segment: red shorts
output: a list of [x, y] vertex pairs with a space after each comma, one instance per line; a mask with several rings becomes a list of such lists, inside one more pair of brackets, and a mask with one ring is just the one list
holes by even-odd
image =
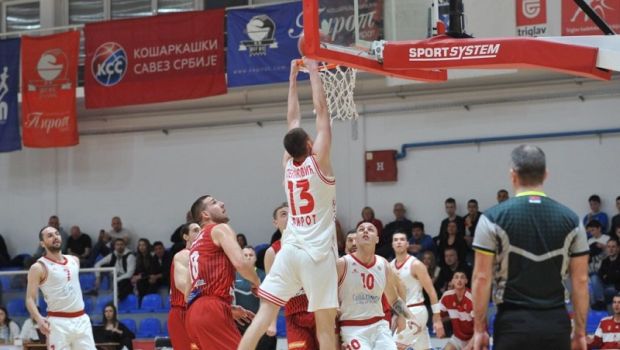
[[305, 312], [301, 312], [292, 315], [286, 316], [286, 323], [288, 347], [289, 350], [312, 350], [319, 349], [319, 344], [316, 338], [316, 327], [314, 313]]
[[237, 328], [231, 312], [231, 305], [221, 299], [216, 297], [202, 296], [191, 304], [186, 314], [185, 323], [190, 340], [198, 345], [200, 349], [236, 350], [241, 339], [241, 335]]
[[188, 350], [192, 349], [191, 342], [186, 330], [185, 322], [186, 312], [185, 308], [177, 306], [171, 307], [168, 319], [168, 330], [170, 339], [174, 349]]

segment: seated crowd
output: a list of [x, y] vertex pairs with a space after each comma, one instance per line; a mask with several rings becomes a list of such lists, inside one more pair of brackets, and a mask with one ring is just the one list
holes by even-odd
[[[140, 300], [144, 295], [169, 288], [170, 280], [169, 273], [173, 255], [185, 246], [181, 236], [182, 224], [171, 236], [172, 245], [167, 249], [161, 241], [151, 242], [146, 238], [134, 239], [132, 233], [124, 228], [120, 217], [112, 217], [110, 230], [101, 230], [95, 242], [76, 225], [72, 226], [68, 235], [61, 226], [58, 216], [52, 215], [47, 224], [58, 229], [63, 238], [62, 252], [79, 257], [82, 267], [116, 267], [118, 296], [120, 301], [132, 294], [136, 294]], [[441, 223], [439, 232], [433, 236], [426, 234], [423, 221], [412, 221], [407, 218], [405, 205], [396, 202], [393, 207], [394, 220], [384, 226], [369, 206], [362, 209], [360, 224], [368, 221], [378, 228], [379, 240], [376, 249], [377, 254], [391, 260], [395, 258], [392, 246], [392, 234], [404, 232], [409, 242], [408, 252], [425, 264], [439, 297], [452, 289], [454, 273], [464, 273], [463, 279], [470, 283], [474, 257], [472, 242], [481, 213], [475, 198], [467, 201], [467, 214], [462, 217], [457, 214], [456, 200], [448, 198], [444, 203], [447, 216]], [[593, 310], [608, 310], [620, 290], [620, 259], [618, 259], [620, 234], [620, 214], [616, 214], [610, 221], [608, 215], [601, 211], [601, 198], [593, 194], [589, 199], [591, 211], [582, 218], [586, 228], [590, 250], [589, 272], [591, 289], [590, 301]], [[36, 335], [27, 319], [19, 336], [20, 327], [11, 320], [5, 308], [0, 306], [0, 342], [11, 342], [13, 338], [35, 339]], [[41, 251], [37, 250], [32, 257], [19, 255], [11, 259], [0, 235], [0, 267], [18, 266], [27, 268], [40, 256]], [[245, 235], [239, 234], [237, 239], [247, 258], [255, 262], [258, 270], [264, 271], [264, 253], [269, 244], [263, 244], [256, 250], [248, 244]], [[248, 286], [243, 284], [243, 278], [238, 276], [236, 290], [238, 299], [247, 310], [256, 311], [259, 300], [246, 290]], [[271, 244], [279, 239], [287, 218], [285, 203], [274, 210], [273, 223], [276, 229], [271, 238]], [[116, 320], [116, 310], [105, 307], [103, 318], [111, 331], [123, 336], [123, 342], [130, 338]], [[350, 230], [346, 235], [337, 221], [338, 247], [341, 255], [348, 253], [355, 247]], [[269, 329], [264, 344], [274, 344], [275, 329]], [[508, 191], [500, 190], [497, 194], [498, 204], [508, 199]], [[97, 293], [102, 277], [98, 275], [92, 293]], [[616, 200], [616, 207], [620, 213], [620, 195]], [[110, 313], [109, 321], [106, 313]]]

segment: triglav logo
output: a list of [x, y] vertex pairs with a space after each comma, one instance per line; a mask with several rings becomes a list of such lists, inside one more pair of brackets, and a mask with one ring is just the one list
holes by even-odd
[[524, 0], [522, 1], [522, 5], [521, 7], [522, 13], [526, 18], [531, 19], [535, 18], [540, 15], [541, 9], [541, 0]]
[[41, 80], [31, 80], [27, 82], [28, 91], [38, 91], [43, 94], [48, 94], [55, 95], [58, 89], [65, 90], [69, 90], [72, 88], [72, 84], [68, 77], [68, 59], [66, 54], [60, 49], [56, 48], [45, 51], [39, 59], [36, 69]]
[[118, 84], [123, 78], [127, 70], [128, 61], [126, 52], [120, 44], [113, 42], [106, 42], [98, 47], [95, 52], [91, 65], [91, 72], [96, 81], [100, 84], [107, 87]]
[[7, 83], [9, 75], [8, 74], [8, 67], [4, 66], [2, 69], [2, 73], [0, 73], [0, 125], [5, 124], [8, 118], [8, 106], [7, 102], [3, 100], [5, 95], [9, 92], [8, 83]]
[[[605, 18], [608, 10], [612, 11], [616, 9], [608, 5], [607, 0], [590, 0], [589, 3], [590, 7], [602, 17]], [[582, 21], [587, 22], [591, 19], [578, 7], [574, 13], [570, 21], [575, 23], [579, 18], [579, 16], [582, 15]]]
[[249, 56], [266, 55], [267, 51], [267, 48], [278, 48], [278, 43], [275, 39], [276, 24], [268, 15], [256, 15], [246, 24], [246, 34], [250, 40], [241, 41], [239, 47], [239, 51], [249, 51]]

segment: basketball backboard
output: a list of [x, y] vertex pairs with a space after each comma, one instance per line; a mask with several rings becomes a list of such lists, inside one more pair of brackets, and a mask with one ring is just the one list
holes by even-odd
[[[619, 36], [609, 36], [603, 40], [598, 38], [546, 37], [533, 38], [516, 36], [515, 5], [492, 0], [304, 0], [304, 12], [305, 56], [388, 76], [423, 81], [443, 81], [447, 79], [447, 70], [545, 69], [596, 79], [611, 79], [610, 70], [620, 71], [620, 63], [616, 63], [620, 48]], [[472, 26], [476, 38], [469, 38], [453, 28], [463, 28], [462, 6], [463, 2], [474, 10]], [[550, 2], [547, 10], [554, 16], [560, 16], [560, 9]], [[533, 3], [546, 4], [547, 0], [518, 0], [517, 3]], [[487, 33], [480, 30], [487, 21], [491, 29]], [[562, 4], [572, 1], [581, 0], [562, 0]], [[448, 27], [451, 18], [454, 27]], [[443, 34], [447, 27], [449, 35]], [[555, 32], [550, 27], [548, 33]]]

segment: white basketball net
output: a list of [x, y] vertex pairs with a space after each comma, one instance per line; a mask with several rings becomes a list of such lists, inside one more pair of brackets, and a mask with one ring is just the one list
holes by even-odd
[[[357, 111], [354, 99], [354, 91], [357, 73], [357, 69], [341, 66], [337, 66], [331, 69], [327, 69], [327, 66], [323, 66], [319, 71], [326, 97], [328, 109], [331, 121], [338, 120], [347, 120], [356, 119], [360, 116]], [[307, 70], [302, 65], [301, 70], [307, 72]]]
[[341, 120], [349, 120], [359, 118], [354, 99], [354, 90], [356, 81], [357, 69], [342, 66], [338, 66], [331, 70], [325, 69], [320, 71], [321, 78], [326, 96], [330, 117], [332, 121], [336, 119]]

